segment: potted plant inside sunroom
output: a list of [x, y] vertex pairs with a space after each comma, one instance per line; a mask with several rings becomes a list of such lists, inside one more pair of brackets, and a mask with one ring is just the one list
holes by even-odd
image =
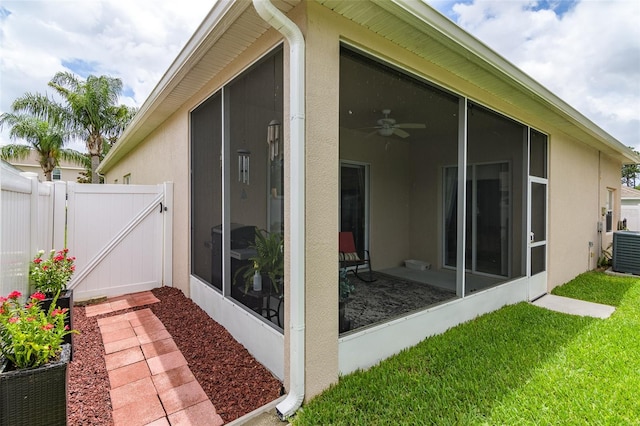
[[256, 228], [255, 235], [255, 242], [249, 246], [256, 251], [255, 255], [249, 258], [250, 263], [237, 271], [236, 276], [242, 273], [244, 282], [244, 289], [245, 295], [249, 290], [260, 291], [266, 290], [273, 293], [280, 294], [284, 272], [284, 250], [283, 237], [281, 233], [267, 231], [262, 229]]
[[[282, 233], [267, 231], [256, 227], [254, 242], [248, 246], [256, 252], [249, 258], [247, 264], [239, 268], [234, 275], [234, 296], [246, 306], [266, 317], [270, 320], [275, 319], [280, 326], [280, 317], [279, 310], [283, 300], [284, 254], [284, 246]], [[272, 307], [272, 297], [278, 300], [276, 307]]]
[[[71, 278], [75, 270], [75, 257], [69, 255], [69, 250], [66, 248], [61, 250], [51, 250], [45, 258], [45, 250], [40, 250], [35, 256], [30, 265], [29, 275], [31, 284], [34, 291], [42, 293], [47, 297], [41, 302], [42, 309], [47, 311], [57, 295], [55, 307], [62, 309], [67, 309], [68, 313], [65, 320], [67, 325], [71, 330], [73, 327], [73, 317], [72, 313], [73, 301], [73, 290], [67, 289], [67, 285]], [[73, 359], [73, 334], [67, 334], [65, 338], [64, 342], [71, 345], [71, 359]]]
[[21, 292], [15, 291], [5, 297], [0, 297], [0, 396], [0, 425], [27, 425], [32, 426], [41, 425], [66, 424], [67, 388], [67, 367], [70, 355], [70, 346], [62, 342], [65, 336], [77, 332], [64, 325], [68, 310], [55, 307], [57, 294], [48, 310], [44, 310], [41, 305], [46, 296], [40, 292], [33, 293], [23, 304]]

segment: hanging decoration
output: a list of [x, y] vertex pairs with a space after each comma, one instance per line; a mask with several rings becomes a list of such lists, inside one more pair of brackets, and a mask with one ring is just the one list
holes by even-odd
[[281, 123], [277, 120], [272, 120], [269, 124], [267, 130], [267, 143], [269, 147], [269, 153], [271, 161], [282, 158], [281, 135]]
[[250, 151], [242, 149], [237, 151], [238, 157], [238, 181], [243, 184], [249, 185], [250, 171]]

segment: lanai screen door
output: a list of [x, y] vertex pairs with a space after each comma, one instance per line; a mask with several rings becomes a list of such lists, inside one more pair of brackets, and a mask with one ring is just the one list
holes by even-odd
[[547, 257], [547, 137], [541, 133], [531, 130], [529, 144], [529, 190], [528, 194], [529, 216], [528, 221], [529, 239], [528, 250], [529, 288], [529, 299], [534, 300], [547, 292], [547, 275], [546, 271]]

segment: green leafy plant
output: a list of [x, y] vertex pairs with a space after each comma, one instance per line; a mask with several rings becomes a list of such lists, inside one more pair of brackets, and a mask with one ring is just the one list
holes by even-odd
[[602, 249], [601, 254], [601, 255], [598, 260], [597, 266], [600, 268], [607, 268], [611, 266], [612, 264], [612, 243], [606, 248], [608, 249]]
[[20, 369], [37, 367], [45, 364], [56, 358], [61, 351], [64, 336], [78, 331], [68, 329], [64, 322], [65, 318], [68, 314], [68, 308], [60, 309], [55, 306], [60, 293], [56, 294], [49, 310], [45, 312], [40, 306], [40, 302], [46, 298], [42, 292], [36, 292], [30, 296], [26, 304], [21, 303], [22, 294], [15, 290], [6, 297], [0, 297], [0, 351], [4, 357], [10, 361], [16, 369]]
[[244, 281], [244, 291], [247, 293], [252, 283], [253, 277], [257, 272], [268, 277], [275, 292], [280, 294], [280, 288], [281, 280], [284, 275], [284, 246], [283, 235], [280, 233], [271, 233], [262, 229], [256, 228], [255, 233], [255, 242], [249, 247], [256, 250], [256, 255], [248, 259], [253, 263], [239, 269], [236, 273], [236, 279], [241, 273]]
[[61, 291], [66, 290], [66, 286], [75, 270], [75, 264], [74, 266], [75, 257], [68, 257], [68, 248], [59, 251], [51, 250], [48, 257], [43, 259], [44, 250], [40, 250], [31, 263], [29, 275], [32, 283], [35, 290], [44, 293], [47, 297], [51, 297]]

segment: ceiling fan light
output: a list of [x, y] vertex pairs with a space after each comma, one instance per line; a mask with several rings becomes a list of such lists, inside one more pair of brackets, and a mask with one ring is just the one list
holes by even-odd
[[382, 136], [391, 136], [394, 132], [394, 128], [390, 127], [386, 127], [378, 129], [378, 133]]

